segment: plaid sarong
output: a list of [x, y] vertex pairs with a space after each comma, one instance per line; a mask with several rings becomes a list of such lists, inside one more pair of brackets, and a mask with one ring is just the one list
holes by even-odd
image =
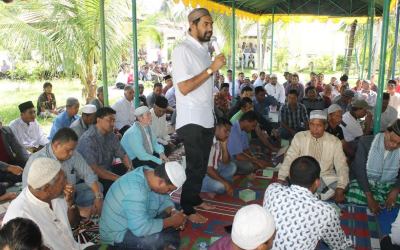
[[[393, 184], [377, 182], [369, 181], [369, 186], [375, 200], [380, 204], [384, 204], [387, 198], [387, 197], [393, 186]], [[347, 202], [357, 204], [363, 205], [367, 205], [367, 199], [364, 192], [359, 185], [357, 181], [358, 180], [354, 180], [350, 182], [348, 194], [347, 192], [346, 196]], [[398, 204], [400, 204], [400, 196], [398, 196], [396, 202]]]

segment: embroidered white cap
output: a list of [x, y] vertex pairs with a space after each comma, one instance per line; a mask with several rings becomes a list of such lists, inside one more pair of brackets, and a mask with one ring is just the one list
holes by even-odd
[[150, 109], [146, 106], [143, 106], [136, 108], [134, 112], [134, 115], [137, 117], [142, 115], [148, 112], [150, 112]]
[[330, 114], [340, 110], [341, 112], [342, 110], [342, 108], [337, 104], [331, 104], [328, 108], [328, 114]]
[[310, 112], [310, 120], [313, 119], [318, 119], [327, 120], [327, 113], [325, 111], [321, 110], [314, 110]]
[[37, 189], [42, 187], [48, 183], [58, 174], [61, 169], [61, 164], [57, 161], [53, 159], [49, 158], [36, 158], [32, 163], [30, 167], [27, 179], [27, 184], [32, 187], [32, 188]]
[[275, 231], [275, 224], [274, 219], [271, 213], [261, 206], [256, 204], [245, 206], [238, 210], [235, 216], [233, 221], [231, 237], [233, 242], [240, 248], [248, 250], [257, 248], [260, 245], [264, 243], [272, 237]]
[[170, 162], [166, 162], [165, 165], [165, 169], [168, 176], [172, 184], [178, 189], [183, 185], [186, 180], [186, 177], [185, 170], [181, 164], [180, 164], [176, 161], [172, 161]]
[[92, 114], [96, 113], [97, 109], [95, 105], [91, 104], [87, 104], [81, 108], [81, 112], [85, 114]]

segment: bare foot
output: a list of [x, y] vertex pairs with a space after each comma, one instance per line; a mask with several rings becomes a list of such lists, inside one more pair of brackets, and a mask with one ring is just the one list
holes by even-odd
[[13, 192], [8, 192], [10, 193], [5, 193], [4, 195], [0, 196], [0, 201], [6, 201], [15, 199], [17, 196], [17, 194]]
[[195, 208], [199, 208], [207, 210], [211, 210], [216, 208], [216, 206], [212, 205], [209, 203], [204, 202], [202, 203], [198, 206]]
[[207, 222], [208, 220], [209, 219], [205, 217], [198, 213], [193, 213], [195, 214], [192, 214], [188, 216], [188, 220], [192, 222], [193, 223], [199, 224], [203, 224]]

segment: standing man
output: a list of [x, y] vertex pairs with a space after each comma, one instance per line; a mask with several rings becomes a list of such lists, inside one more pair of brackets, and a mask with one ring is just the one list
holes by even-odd
[[183, 139], [185, 149], [187, 165], [186, 171], [187, 179], [182, 188], [181, 205], [189, 220], [196, 223], [205, 223], [208, 219], [196, 212], [195, 207], [199, 206], [203, 208], [210, 209], [210, 205], [203, 202], [199, 195], [202, 185], [202, 181], [207, 171], [208, 159], [213, 140], [214, 132], [213, 97], [213, 74], [224, 66], [226, 62], [224, 55], [217, 55], [212, 63], [208, 49], [208, 43], [213, 33], [213, 21], [208, 10], [203, 8], [196, 8], [189, 14], [188, 19], [190, 25], [187, 38], [180, 44], [175, 49], [172, 55], [174, 85], [176, 90], [176, 98], [177, 114], [176, 127], [179, 137]]

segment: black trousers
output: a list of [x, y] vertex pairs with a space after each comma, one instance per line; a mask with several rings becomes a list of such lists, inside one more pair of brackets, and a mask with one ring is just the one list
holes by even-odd
[[202, 187], [202, 182], [207, 170], [208, 161], [214, 135], [214, 128], [207, 128], [194, 124], [188, 124], [178, 129], [177, 132], [179, 136], [183, 141], [186, 158], [186, 176], [187, 178], [182, 188], [181, 202], [181, 206], [187, 216], [188, 215], [195, 213], [194, 207], [199, 205], [203, 202], [199, 195]]
[[391, 238], [388, 236], [385, 237], [381, 240], [380, 245], [382, 250], [400, 250], [400, 246], [396, 245], [393, 245], [391, 241]]
[[[110, 168], [111, 172], [120, 176], [124, 175], [127, 171], [126, 166], [122, 163], [115, 165]], [[113, 181], [100, 178], [99, 179], [100, 182], [103, 186], [103, 192], [105, 198], [106, 194], [111, 186], [114, 182]]]

